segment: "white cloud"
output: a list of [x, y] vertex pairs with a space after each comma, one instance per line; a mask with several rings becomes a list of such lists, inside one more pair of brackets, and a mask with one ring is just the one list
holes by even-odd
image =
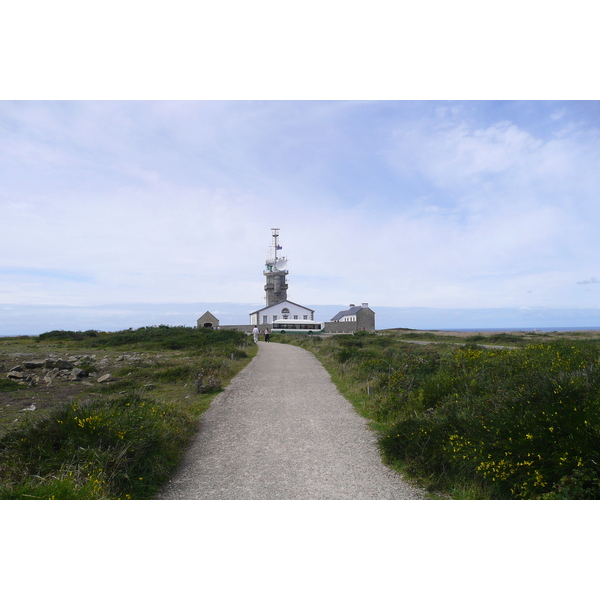
[[[5, 275], [0, 288], [0, 302], [95, 304], [99, 302], [192, 302], [199, 301], [260, 302], [263, 296], [262, 270], [272, 227], [281, 227], [283, 249], [290, 259], [290, 298], [305, 304], [342, 304], [364, 302], [386, 306], [489, 307], [526, 305], [583, 307], [598, 303], [572, 282], [588, 279], [598, 253], [600, 147], [597, 128], [577, 124], [566, 134], [570, 105], [549, 130], [486, 114], [487, 104], [371, 103], [4, 103], [0, 108], [5, 134], [0, 140], [0, 166], [5, 184], [0, 192], [1, 213], [8, 226], [0, 239], [1, 266], [25, 270], [23, 276]], [[31, 269], [52, 269], [81, 274], [80, 281], [42, 280]]]
[[463, 122], [456, 125], [432, 127], [431, 123], [418, 123], [416, 127], [409, 124], [394, 131], [394, 143], [389, 156], [391, 164], [404, 176], [414, 177], [419, 175], [435, 186], [451, 193], [459, 194], [465, 190], [472, 191], [474, 186], [479, 193], [487, 193], [486, 184], [490, 182], [495, 186], [518, 184], [524, 179], [529, 179], [533, 176], [552, 176], [557, 168], [566, 169], [576, 157], [566, 145], [553, 140], [546, 142], [521, 129], [511, 122], [506, 121], [493, 124], [486, 128], [476, 128]]

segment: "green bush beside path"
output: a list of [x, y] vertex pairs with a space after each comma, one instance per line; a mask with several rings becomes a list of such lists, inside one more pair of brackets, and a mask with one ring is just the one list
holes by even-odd
[[316, 340], [295, 338], [291, 343], [297, 343], [314, 352], [328, 369], [340, 389], [371, 422], [378, 433], [384, 459], [435, 493], [452, 498], [495, 499], [600, 499], [600, 347], [597, 340], [562, 339], [541, 343], [533, 340], [519, 348], [495, 349], [478, 346], [472, 342], [463, 345], [439, 344], [419, 346], [401, 341], [397, 335], [361, 334]]

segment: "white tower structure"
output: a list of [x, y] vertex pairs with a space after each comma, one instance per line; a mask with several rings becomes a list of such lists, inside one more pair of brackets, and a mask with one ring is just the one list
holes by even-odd
[[272, 228], [272, 241], [269, 254], [266, 260], [264, 274], [266, 278], [266, 283], [264, 288], [266, 293], [266, 306], [270, 306], [278, 302], [287, 300], [287, 292], [288, 286], [286, 277], [289, 272], [287, 268], [288, 259], [284, 257], [278, 257], [278, 251], [283, 249], [279, 244], [279, 228]]

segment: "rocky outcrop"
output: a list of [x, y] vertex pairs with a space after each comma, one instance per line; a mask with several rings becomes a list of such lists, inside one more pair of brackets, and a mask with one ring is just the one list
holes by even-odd
[[27, 361], [23, 361], [23, 367], [26, 369], [36, 369], [41, 368], [45, 366], [45, 360], [31, 360]]
[[48, 368], [69, 369], [73, 369], [73, 364], [66, 360], [60, 358], [55, 360], [51, 359], [45, 359], [45, 366]]
[[11, 379], [19, 383], [34, 386], [43, 382], [50, 387], [57, 378], [66, 381], [80, 381], [89, 376], [90, 372], [76, 364], [90, 366], [93, 362], [92, 357], [86, 355], [82, 357], [68, 357], [72, 360], [68, 360], [58, 357], [48, 357], [44, 359], [31, 359], [25, 360], [20, 364], [13, 366], [8, 372], [6, 376]]
[[[114, 376], [108, 371], [115, 367], [115, 363], [134, 363], [143, 359], [143, 355], [135, 354], [124, 354], [116, 357], [106, 356], [98, 358], [97, 355], [72, 355], [64, 357], [53, 354], [42, 358], [20, 353], [5, 355], [14, 361], [21, 360], [19, 364], [14, 364], [6, 374], [7, 377], [21, 384], [33, 386], [40, 384], [51, 386], [56, 382], [61, 381], [75, 383], [86, 383], [86, 379], [93, 378], [99, 383], [107, 383], [115, 380]], [[7, 368], [0, 364], [0, 372]]]

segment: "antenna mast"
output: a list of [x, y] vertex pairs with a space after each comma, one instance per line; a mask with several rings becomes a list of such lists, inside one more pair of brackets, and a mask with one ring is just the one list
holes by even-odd
[[287, 266], [287, 258], [283, 257], [278, 257], [277, 252], [282, 249], [278, 242], [280, 228], [271, 228], [272, 234], [272, 241], [271, 250], [265, 264], [265, 269], [263, 273], [266, 278], [265, 293], [266, 291], [266, 302], [267, 306], [283, 300], [287, 300], [287, 291], [288, 285], [286, 279], [288, 273]]
[[275, 263], [277, 262], [277, 250], [282, 248], [278, 245], [278, 241], [279, 233], [280, 228], [271, 228], [273, 241], [272, 246], [274, 250], [273, 251], [273, 255]]

